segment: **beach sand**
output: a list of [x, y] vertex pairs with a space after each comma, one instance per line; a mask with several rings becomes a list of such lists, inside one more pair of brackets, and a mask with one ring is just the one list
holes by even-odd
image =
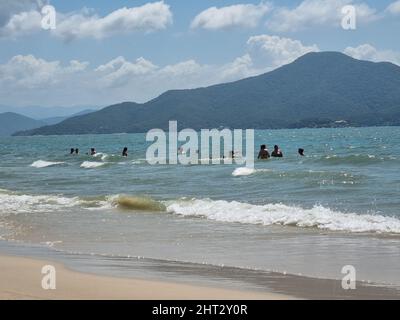
[[[245, 300], [251, 299], [260, 300], [274, 300], [291, 299], [291, 297], [273, 293], [242, 291], [183, 284], [133, 279], [107, 277], [71, 271], [61, 264], [42, 260], [0, 255], [0, 299], [60, 299], [65, 300], [74, 299], [83, 300], [92, 299], [96, 300], [100, 299], [145, 300], [186, 299], [184, 300], [209, 299], [214, 300], [221, 299], [232, 300], [236, 299]], [[55, 267], [56, 273], [56, 290], [43, 290], [41, 283], [44, 276], [41, 272], [44, 265], [51, 265]]]

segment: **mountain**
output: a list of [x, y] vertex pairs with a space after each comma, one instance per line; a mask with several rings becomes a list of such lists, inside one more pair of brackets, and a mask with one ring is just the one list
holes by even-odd
[[144, 104], [127, 102], [107, 107], [99, 111], [68, 119], [58, 124], [18, 133], [20, 135], [34, 135], [145, 132], [153, 128], [168, 129], [168, 120], [177, 120], [180, 128], [191, 128], [195, 129], [227, 127], [234, 128], [253, 128], [257, 129], [341, 126], [400, 125], [400, 67], [390, 63], [376, 63], [358, 60], [337, 52], [308, 53], [290, 64], [281, 67], [271, 72], [234, 82], [202, 88], [186, 90], [171, 90]]
[[51, 117], [42, 119], [40, 120], [46, 124], [44, 125], [54, 125], [59, 123], [71, 117], [73, 117], [88, 114], [92, 112], [94, 112], [97, 110], [90, 109], [86, 109], [76, 113], [69, 116], [61, 116]]
[[44, 122], [32, 119], [28, 117], [11, 112], [4, 113], [0, 113], [0, 136], [9, 136], [18, 131], [31, 129], [40, 127], [44, 125]]
[[59, 118], [63, 117], [64, 119], [71, 116], [79, 114], [88, 110], [99, 110], [99, 107], [87, 106], [80, 106], [60, 107], [56, 106], [52, 107], [30, 106], [22, 107], [18, 106], [14, 106], [0, 105], [0, 113], [11, 112], [17, 113], [37, 120], [40, 120], [48, 118]]

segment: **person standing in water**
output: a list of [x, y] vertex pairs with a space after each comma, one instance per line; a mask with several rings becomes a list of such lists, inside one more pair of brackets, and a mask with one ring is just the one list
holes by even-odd
[[303, 148], [299, 148], [298, 151], [299, 155], [301, 156], [305, 156], [304, 153], [304, 149]]
[[79, 149], [77, 147], [75, 150], [75, 154], [78, 155], [79, 153]]
[[260, 146], [260, 150], [258, 155], [258, 159], [269, 159], [270, 157], [270, 155], [267, 148], [265, 144], [264, 144]]
[[91, 148], [90, 153], [91, 157], [92, 156], [96, 155], [96, 149], [95, 148]]
[[128, 157], [128, 148], [126, 147], [125, 146], [122, 152], [122, 156], [124, 157]]
[[274, 150], [271, 154], [272, 157], [283, 157], [283, 154], [281, 150], [280, 150], [278, 145], [276, 145], [274, 146]]
[[73, 155], [75, 150], [73, 149], [75, 148], [71, 148], [70, 151], [70, 155]]

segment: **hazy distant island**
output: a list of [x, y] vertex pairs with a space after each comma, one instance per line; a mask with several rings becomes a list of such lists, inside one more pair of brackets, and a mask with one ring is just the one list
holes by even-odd
[[126, 102], [110, 106], [95, 112], [69, 118], [57, 124], [18, 132], [13, 135], [32, 135], [100, 134], [145, 132], [153, 128], [167, 129], [169, 120], [177, 120], [180, 128], [192, 128], [197, 130], [203, 128], [243, 128], [266, 129], [317, 127], [368, 126], [400, 125], [400, 67], [388, 62], [379, 63], [357, 60], [341, 53], [333, 52], [307, 53], [292, 63], [261, 75], [233, 82], [203, 88], [167, 91], [155, 99], [142, 104]]
[[[5, 136], [10, 136], [19, 131], [31, 130], [45, 126], [54, 125], [63, 121], [71, 117], [87, 114], [95, 111], [90, 109], [85, 109], [79, 112], [68, 115], [62, 116], [56, 116], [50, 117], [40, 116], [41, 109], [46, 110], [48, 108], [28, 107], [26, 108], [16, 108], [18, 112], [12, 112], [8, 111], [4, 112], [0, 112], [0, 133], [0, 137]], [[39, 115], [34, 118], [26, 115], [30, 113], [35, 113]], [[0, 111], [3, 109], [9, 110], [13, 108], [10, 107], [0, 106]], [[59, 110], [61, 108], [53, 108]]]

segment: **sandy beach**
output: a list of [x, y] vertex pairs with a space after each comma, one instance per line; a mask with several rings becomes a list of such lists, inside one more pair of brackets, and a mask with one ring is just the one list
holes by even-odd
[[[0, 260], [0, 299], [4, 300], [27, 299], [60, 299], [64, 300], [75, 299], [81, 300], [92, 299], [150, 300], [181, 299], [189, 300], [202, 299], [226, 299], [230, 300], [239, 299], [263, 299], [274, 300], [289, 299], [291, 297], [277, 294], [259, 292], [239, 291], [164, 282], [107, 277], [81, 273], [69, 270], [61, 264], [47, 261], [1, 255]], [[41, 285], [43, 275], [41, 274], [42, 266], [51, 265], [55, 267], [56, 273], [56, 290], [44, 290]]]

